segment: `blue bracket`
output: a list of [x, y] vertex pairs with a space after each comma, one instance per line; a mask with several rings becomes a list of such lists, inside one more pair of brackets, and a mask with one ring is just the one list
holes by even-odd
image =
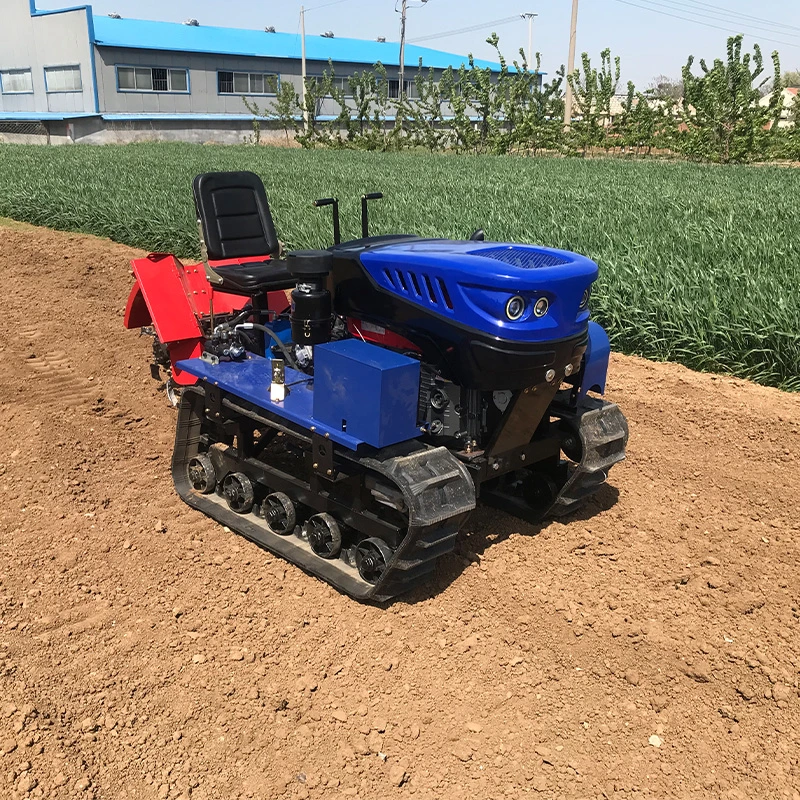
[[597, 322], [589, 321], [589, 339], [585, 357], [585, 370], [579, 394], [579, 401], [583, 399], [590, 390], [604, 395], [610, 354], [610, 343], [608, 335]]

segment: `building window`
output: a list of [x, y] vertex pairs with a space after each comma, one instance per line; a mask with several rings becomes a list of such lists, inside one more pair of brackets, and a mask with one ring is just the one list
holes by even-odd
[[352, 91], [350, 85], [349, 77], [343, 77], [335, 76], [332, 80], [333, 89], [342, 93], [343, 96], [348, 97], [352, 97]]
[[[345, 98], [350, 98], [353, 96], [349, 77], [341, 77], [337, 76], [331, 79], [333, 88], [341, 92]], [[317, 90], [321, 90], [326, 82], [325, 77], [320, 75], [311, 75], [307, 77], [307, 81], [316, 84]], [[328, 97], [332, 96], [329, 92], [326, 96]]]
[[80, 66], [74, 65], [75, 66], [52, 67], [45, 67], [44, 71], [45, 75], [46, 91], [50, 93], [61, 92], [78, 92], [82, 91], [82, 83]]
[[[388, 79], [388, 97], [391, 99], [399, 99], [400, 82], [399, 79]], [[405, 96], [410, 99], [417, 99], [419, 95], [415, 81], [404, 80], [405, 92]]]
[[117, 68], [118, 91], [181, 93], [188, 93], [188, 70], [182, 69], [127, 67], [121, 67]]
[[279, 78], [277, 74], [222, 71], [218, 71], [218, 94], [252, 95], [273, 95], [277, 93], [279, 82]]
[[33, 88], [32, 73], [31, 69], [13, 69], [0, 71], [0, 89], [3, 94], [18, 94], [33, 93]]

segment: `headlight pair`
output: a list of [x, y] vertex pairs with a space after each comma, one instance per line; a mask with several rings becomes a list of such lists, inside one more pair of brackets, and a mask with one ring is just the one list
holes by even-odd
[[[526, 302], [524, 298], [520, 296], [513, 296], [506, 304], [505, 311], [507, 318], [511, 321], [517, 321], [522, 317], [526, 309]], [[535, 302], [533, 306], [533, 313], [535, 317], [540, 318], [546, 315], [549, 308], [549, 300], [545, 297], [540, 297]]]

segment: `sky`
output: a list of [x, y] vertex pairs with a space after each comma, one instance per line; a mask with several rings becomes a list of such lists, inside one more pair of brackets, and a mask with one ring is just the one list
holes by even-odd
[[[622, 60], [621, 92], [629, 79], [643, 90], [656, 74], [678, 78], [689, 54], [708, 60], [725, 56], [726, 36], [744, 32], [747, 47], [758, 41], [767, 59], [774, 48], [780, 52], [783, 69], [800, 69], [800, 3], [793, 0], [637, 0], [580, 0], [577, 41], [577, 64], [584, 50], [598, 63], [600, 52], [607, 47]], [[542, 70], [551, 73], [567, 61], [571, 0], [426, 0], [409, 0], [407, 39], [411, 42], [423, 37], [475, 27], [473, 31], [417, 42], [431, 48], [493, 60], [493, 51], [484, 41], [494, 30], [500, 37], [501, 50], [509, 61], [516, 58], [520, 47], [527, 48], [529, 23], [517, 15], [526, 12], [537, 13], [533, 26], [533, 50], [541, 52]], [[289, 0], [95, 0], [91, 4], [97, 14], [118, 13], [125, 17], [180, 22], [193, 17], [202, 24], [261, 29], [269, 24], [289, 34], [298, 31], [301, 2]], [[395, 0], [306, 0], [306, 33], [313, 37], [330, 30], [337, 36], [371, 39], [384, 35], [388, 41], [399, 41], [400, 16], [395, 10]], [[39, 9], [57, 8], [76, 3], [56, 0], [37, 0]]]

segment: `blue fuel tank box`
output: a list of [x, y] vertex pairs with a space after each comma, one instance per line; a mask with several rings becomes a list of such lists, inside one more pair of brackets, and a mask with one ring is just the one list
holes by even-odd
[[411, 358], [356, 339], [348, 339], [314, 346], [314, 378], [313, 417], [324, 424], [353, 436], [377, 448], [381, 448], [418, 437], [420, 432], [417, 422], [420, 370], [419, 362]]

